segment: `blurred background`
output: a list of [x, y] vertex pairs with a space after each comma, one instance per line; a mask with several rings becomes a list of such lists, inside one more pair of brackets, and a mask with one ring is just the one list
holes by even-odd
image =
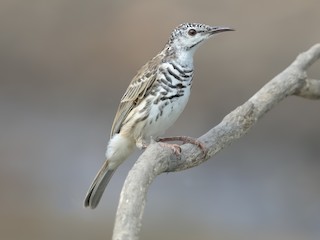
[[[226, 114], [244, 102], [266, 83], [290, 64], [298, 54], [320, 41], [320, 2], [316, 0], [297, 1], [285, 0], [255, 1], [251, 0], [223, 1], [165, 1], [37, 0], [28, 1], [5, 0], [0, 2], [0, 200], [0, 238], [8, 240], [73, 239], [111, 239], [114, 219], [120, 191], [126, 175], [141, 152], [137, 151], [114, 175], [98, 208], [94, 210], [83, 209], [83, 199], [92, 180], [104, 160], [104, 154], [114, 116], [120, 99], [131, 79], [142, 65], [162, 49], [174, 27], [183, 22], [196, 22], [233, 27], [238, 31], [222, 34], [204, 44], [195, 55], [195, 75], [192, 95], [186, 110], [167, 135], [187, 135], [197, 137], [221, 121]], [[290, 96], [266, 115], [247, 135], [202, 165], [184, 172], [165, 174], [158, 177], [151, 187], [144, 217], [141, 239], [215, 239], [219, 240], [284, 239], [320, 239], [320, 102]], [[308, 70], [309, 77], [320, 79], [320, 61]]]

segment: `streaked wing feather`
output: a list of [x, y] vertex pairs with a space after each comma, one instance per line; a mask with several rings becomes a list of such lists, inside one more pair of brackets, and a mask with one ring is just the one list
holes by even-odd
[[120, 130], [122, 126], [122, 124], [126, 118], [127, 116], [134, 106], [133, 102], [125, 102], [119, 104], [118, 110], [114, 119], [110, 135], [110, 138], [117, 133], [119, 133]]
[[156, 64], [159, 57], [159, 55], [153, 59], [141, 68], [137, 74], [132, 80], [129, 86], [121, 99], [112, 127], [111, 132], [111, 138], [114, 134], [119, 133], [123, 123], [128, 115], [135, 106], [140, 103], [146, 94], [147, 91], [156, 79], [156, 75], [157, 69], [158, 64]]

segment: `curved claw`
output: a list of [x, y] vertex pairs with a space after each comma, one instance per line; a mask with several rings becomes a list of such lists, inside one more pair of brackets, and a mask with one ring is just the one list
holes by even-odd
[[171, 144], [163, 142], [158, 143], [160, 144], [164, 147], [167, 147], [173, 150], [173, 151], [176, 155], [180, 155], [181, 153], [181, 149], [180, 145], [176, 144]]
[[[186, 136], [174, 136], [172, 137], [158, 138], [157, 141], [164, 143], [164, 142], [169, 141], [180, 141], [184, 143], [184, 144], [187, 143], [193, 144], [199, 147], [203, 153], [203, 157], [205, 157], [207, 154], [208, 150], [202, 142], [194, 138]], [[181, 154], [181, 149], [179, 145], [180, 150], [179, 154]], [[176, 144], [167, 144], [170, 145], [178, 145]]]

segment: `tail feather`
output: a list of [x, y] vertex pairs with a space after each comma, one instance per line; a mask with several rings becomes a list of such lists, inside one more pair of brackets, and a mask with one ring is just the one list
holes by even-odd
[[110, 169], [108, 165], [109, 165], [108, 159], [102, 167], [95, 178], [90, 187], [85, 198], [84, 205], [85, 207], [89, 207], [92, 209], [96, 208], [99, 203], [100, 200], [106, 187], [114, 173], [116, 169]]
[[118, 166], [128, 157], [133, 150], [135, 143], [132, 138], [125, 137], [120, 134], [115, 134], [110, 140], [108, 145], [106, 154], [107, 160], [106, 160], [96, 176], [89, 189], [85, 198], [84, 205], [85, 207], [89, 207], [92, 209], [96, 208], [100, 200], [107, 185]]

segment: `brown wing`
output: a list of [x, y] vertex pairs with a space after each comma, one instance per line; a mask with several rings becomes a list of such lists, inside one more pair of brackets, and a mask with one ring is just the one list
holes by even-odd
[[142, 67], [135, 77], [132, 80], [129, 86], [121, 99], [112, 127], [111, 132], [111, 138], [115, 134], [119, 133], [123, 123], [128, 115], [135, 106], [141, 102], [150, 86], [153, 84], [156, 79], [157, 66], [159, 65], [160, 54], [153, 59]]

